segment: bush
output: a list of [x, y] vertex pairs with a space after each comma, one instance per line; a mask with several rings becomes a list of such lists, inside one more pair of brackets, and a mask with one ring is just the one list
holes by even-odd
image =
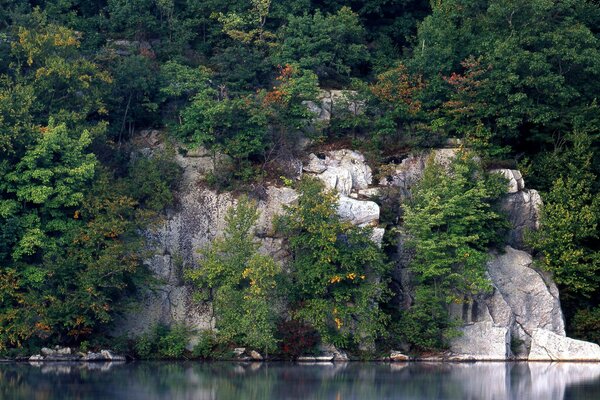
[[206, 330], [199, 333], [198, 343], [194, 347], [192, 353], [193, 357], [197, 358], [208, 359], [215, 358], [215, 349], [218, 344], [217, 337], [215, 332], [211, 330]]
[[292, 255], [290, 300], [295, 318], [313, 326], [325, 342], [340, 347], [355, 345], [372, 347], [377, 337], [383, 333], [388, 318], [381, 310], [378, 304], [386, 298], [386, 284], [384, 278], [389, 266], [384, 260], [384, 255], [370, 238], [371, 230], [357, 227], [341, 220], [336, 211], [337, 194], [324, 190], [323, 183], [313, 178], [304, 178], [297, 188], [300, 194], [298, 204], [287, 207], [285, 215], [278, 221], [280, 231], [288, 237]]
[[505, 226], [504, 219], [491, 206], [506, 190], [506, 181], [497, 174], [487, 176], [472, 155], [462, 150], [453, 158], [447, 169], [432, 158], [427, 163], [422, 180], [414, 187], [412, 201], [404, 206], [404, 224], [408, 238], [406, 245], [415, 252], [409, 266], [418, 285], [414, 303], [403, 318], [407, 329], [407, 341], [422, 349], [439, 349], [445, 347], [448, 338], [454, 334], [447, 310], [449, 303], [461, 303], [473, 296], [491, 289], [485, 266], [488, 256], [488, 247], [500, 241], [499, 230]]
[[174, 359], [181, 358], [185, 354], [186, 348], [190, 335], [190, 330], [184, 324], [176, 324], [172, 326], [168, 326], [163, 324], [157, 324], [148, 332], [138, 337], [135, 342], [134, 349], [136, 356], [142, 359], [150, 359], [163, 358]]
[[291, 320], [289, 321], [281, 322], [278, 326], [279, 348], [282, 357], [292, 360], [302, 355], [310, 354], [314, 352], [320, 339], [317, 331], [312, 326], [297, 320]]
[[577, 311], [573, 319], [572, 328], [573, 333], [576, 338], [597, 343], [600, 344], [600, 307], [589, 309], [581, 309]]
[[186, 270], [186, 277], [198, 287], [197, 299], [203, 301], [211, 299], [216, 317], [216, 326], [220, 340], [258, 349], [267, 353], [276, 349], [274, 304], [276, 299], [276, 279], [280, 272], [280, 266], [270, 257], [258, 253], [258, 245], [254, 239], [253, 230], [258, 217], [255, 204], [246, 197], [241, 197], [236, 208], [232, 207], [225, 216], [226, 226], [223, 237], [216, 239], [208, 248], [200, 250], [202, 257], [199, 268]]
[[161, 358], [181, 358], [184, 354], [189, 337], [189, 330], [186, 326], [178, 324], [171, 327], [165, 335], [159, 337], [158, 344], [158, 353]]

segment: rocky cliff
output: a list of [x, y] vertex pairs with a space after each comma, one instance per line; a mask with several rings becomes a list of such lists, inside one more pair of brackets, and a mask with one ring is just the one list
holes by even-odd
[[[511, 224], [505, 249], [492, 253], [487, 269], [493, 288], [492, 293], [452, 307], [452, 314], [463, 320], [462, 335], [453, 341], [448, 356], [453, 359], [496, 360], [512, 359], [549, 360], [600, 360], [600, 346], [566, 338], [558, 290], [548, 274], [534, 268], [532, 258], [524, 244], [523, 233], [538, 226], [541, 198], [535, 190], [527, 189], [520, 173], [515, 170], [495, 170], [509, 179], [509, 187], [501, 205]], [[156, 254], [146, 263], [162, 283], [155, 290], [148, 290], [139, 306], [119, 321], [116, 333], [137, 335], [158, 322], [169, 324], [181, 322], [194, 329], [203, 330], [215, 325], [210, 305], [194, 302], [191, 289], [183, 280], [183, 269], [197, 266], [197, 250], [207, 245], [224, 230], [224, 213], [236, 202], [231, 193], [219, 193], [206, 187], [201, 179], [213, 166], [211, 159], [200, 151], [176, 157], [184, 172], [176, 207], [170, 211], [161, 227], [147, 236]], [[355, 225], [373, 227], [373, 240], [380, 244], [385, 230], [379, 226], [380, 206], [371, 199], [394, 189], [402, 202], [410, 195], [410, 188], [422, 175], [429, 154], [411, 155], [396, 163], [381, 167], [379, 179], [374, 183], [373, 173], [362, 154], [351, 150], [338, 150], [309, 155], [303, 163], [301, 174], [310, 174], [322, 180], [327, 187], [339, 193], [338, 214]], [[293, 189], [268, 185], [261, 193], [258, 206], [261, 215], [256, 231], [262, 250], [283, 261], [288, 255], [281, 239], [272, 231], [273, 218], [282, 212], [284, 206], [295, 201], [298, 196]], [[398, 307], [410, 306], [411, 301], [410, 272], [406, 267], [410, 255], [403, 247], [400, 239], [394, 283], [399, 295]], [[438, 162], [447, 163], [457, 150], [449, 148], [432, 151]]]

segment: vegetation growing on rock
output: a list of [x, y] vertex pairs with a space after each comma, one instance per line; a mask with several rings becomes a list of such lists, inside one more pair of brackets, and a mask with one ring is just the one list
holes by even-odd
[[[440, 166], [430, 166], [403, 215], [398, 207], [410, 194], [390, 200], [388, 240], [404, 221], [416, 256], [411, 265], [416, 277], [414, 308], [399, 311], [400, 331], [418, 348], [442, 348], [444, 333], [451, 329], [445, 304], [486, 289], [481, 267], [497, 233], [496, 215], [490, 205], [501, 190], [482, 169], [518, 166], [545, 201], [539, 230], [528, 241], [541, 266], [559, 283], [569, 331], [579, 337], [599, 340], [593, 331], [599, 323], [598, 235], [599, 117], [597, 99], [600, 87], [600, 9], [595, 1], [499, 0], [351, 0], [162, 1], [8, 0], [0, 8], [0, 350], [108, 341], [114, 319], [151, 282], [143, 260], [151, 256], [144, 234], [174, 201], [180, 170], [172, 160], [201, 146], [213, 155], [215, 169], [205, 180], [220, 190], [252, 191], [260, 197], [266, 186], [296, 179], [306, 145], [316, 152], [343, 147], [362, 150], [376, 171], [381, 164], [400, 163], [406, 155], [445, 145], [449, 138], [478, 153], [482, 165], [458, 158], [447, 175]], [[335, 216], [335, 197], [307, 179], [299, 184], [300, 202], [290, 207], [282, 220], [292, 257], [289, 275], [291, 316], [321, 334], [321, 339], [342, 346], [375, 343], [386, 331], [386, 290], [387, 259], [368, 239], [368, 228], [350, 227]], [[257, 253], [249, 221], [257, 219], [247, 203], [243, 230], [232, 231], [204, 254], [210, 275], [189, 275], [200, 287], [210, 288], [221, 306], [244, 305], [219, 321], [221, 336], [272, 351], [276, 348], [276, 323], [267, 292], [282, 273], [272, 259]], [[242, 311], [256, 314], [261, 323], [234, 327], [232, 321], [245, 321]], [[140, 132], [148, 128], [160, 130], [157, 141], [144, 144]], [[396, 259], [395, 245], [386, 246], [387, 256]], [[260, 286], [260, 293], [251, 290], [253, 280]], [[166, 352], [180, 354], [179, 344]], [[237, 236], [237, 246], [226, 244]]]

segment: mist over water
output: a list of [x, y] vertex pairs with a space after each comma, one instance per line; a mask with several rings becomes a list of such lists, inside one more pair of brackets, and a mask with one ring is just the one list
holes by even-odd
[[249, 399], [420, 399], [471, 399], [492, 400], [509, 399], [520, 400], [535, 399], [564, 400], [600, 398], [600, 364], [590, 363], [415, 363], [393, 364], [363, 363], [329, 364], [254, 363], [246, 364], [219, 362], [212, 363], [172, 362], [137, 362], [125, 364], [106, 363], [88, 364], [35, 363], [0, 364], [0, 399], [124, 399], [139, 400], [168, 399], [178, 400]]

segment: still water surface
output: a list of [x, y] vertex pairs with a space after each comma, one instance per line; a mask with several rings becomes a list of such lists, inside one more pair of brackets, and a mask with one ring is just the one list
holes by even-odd
[[363, 363], [298, 365], [283, 363], [257, 364], [211, 363], [136, 362], [125, 364], [105, 363], [82, 365], [28, 363], [14, 364], [0, 364], [0, 399], [55, 400], [82, 399], [175, 400], [302, 399], [363, 400], [408, 399], [413, 400], [432, 399], [513, 400], [542, 399], [558, 400], [575, 399], [587, 400], [600, 399], [600, 364], [582, 363], [423, 363], [391, 364]]

